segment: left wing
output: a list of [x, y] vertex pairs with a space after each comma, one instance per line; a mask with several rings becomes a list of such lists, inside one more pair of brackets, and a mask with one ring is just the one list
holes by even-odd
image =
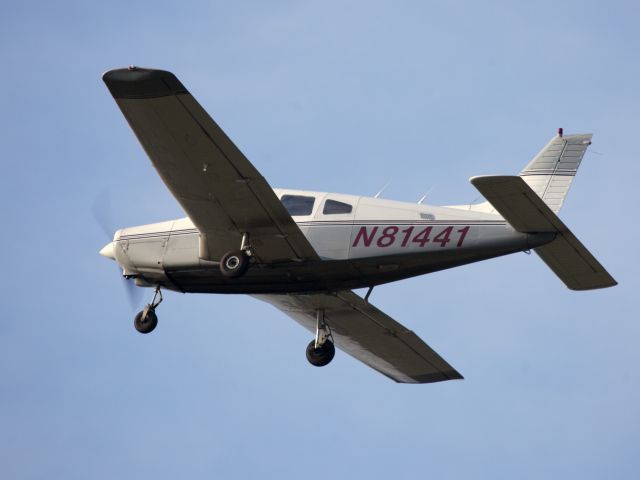
[[255, 255], [261, 263], [269, 263], [296, 260], [319, 260], [318, 255], [281, 203], [267, 182], [173, 74], [166, 71], [132, 67], [105, 72], [103, 79], [135, 134], [164, 182], [201, 233], [201, 257], [208, 260], [219, 260], [226, 252], [240, 248], [242, 233], [248, 232]]
[[402, 383], [428, 383], [463, 378], [459, 373], [414, 333], [351, 291], [340, 291], [334, 294], [322, 293], [296, 294], [275, 294], [253, 295], [257, 298], [273, 305], [315, 334], [316, 326], [316, 311], [323, 308], [325, 321], [330, 327], [335, 344], [347, 353], [395, 381]]

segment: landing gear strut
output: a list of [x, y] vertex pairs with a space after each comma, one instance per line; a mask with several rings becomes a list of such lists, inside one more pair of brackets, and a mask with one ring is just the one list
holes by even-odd
[[144, 309], [136, 314], [134, 321], [134, 326], [137, 331], [144, 334], [147, 334], [153, 331], [157, 327], [158, 319], [154, 309], [161, 303], [163, 299], [159, 285], [155, 290], [154, 296], [151, 303], [146, 305]]
[[249, 267], [252, 250], [249, 241], [249, 237], [248, 233], [243, 233], [243, 235], [240, 250], [234, 250], [226, 253], [220, 260], [220, 268], [222, 275], [231, 278], [237, 278], [243, 275]]
[[321, 367], [330, 363], [334, 357], [335, 353], [335, 347], [333, 343], [331, 331], [329, 326], [325, 321], [324, 314], [324, 310], [320, 309], [317, 312], [317, 317], [316, 338], [307, 345], [306, 354], [307, 359], [313, 366]]

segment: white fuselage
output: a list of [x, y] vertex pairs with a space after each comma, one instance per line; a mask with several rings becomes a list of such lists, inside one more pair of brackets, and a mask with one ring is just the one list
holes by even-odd
[[289, 206], [293, 218], [323, 261], [300, 264], [290, 262], [264, 268], [253, 268], [241, 279], [227, 279], [221, 276], [214, 262], [204, 261], [199, 256], [198, 231], [189, 218], [127, 228], [118, 231], [114, 238], [115, 255], [125, 274], [137, 278], [140, 285], [160, 285], [180, 291], [242, 293], [299, 290], [318, 290], [370, 286], [532, 248], [551, 241], [553, 234], [525, 234], [514, 231], [500, 215], [449, 207], [439, 207], [358, 196], [309, 191], [274, 189], [279, 199], [294, 201]]

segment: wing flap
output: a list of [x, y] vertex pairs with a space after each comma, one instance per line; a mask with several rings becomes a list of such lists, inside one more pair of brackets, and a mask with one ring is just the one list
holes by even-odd
[[173, 74], [164, 71], [143, 69], [121, 69], [108, 72], [102, 77], [132, 129], [164, 182], [203, 235], [209, 259], [216, 260], [228, 251], [239, 247], [242, 234], [249, 231], [257, 258], [265, 263], [295, 260], [319, 260], [318, 255], [283, 206], [267, 182]]
[[330, 326], [336, 346], [379, 372], [400, 383], [428, 383], [463, 378], [459, 373], [414, 333], [351, 291], [341, 291], [334, 294], [319, 293], [275, 295], [255, 295], [255, 297], [272, 304], [315, 334], [317, 309], [324, 309], [325, 319]]

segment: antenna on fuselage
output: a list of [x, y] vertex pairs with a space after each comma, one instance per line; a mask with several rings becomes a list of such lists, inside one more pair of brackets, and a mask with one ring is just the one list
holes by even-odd
[[430, 187], [427, 192], [418, 200], [417, 204], [422, 204], [422, 202], [426, 199], [433, 189], [433, 187]]
[[375, 194], [373, 198], [379, 198], [379, 197], [388, 186], [390, 185], [391, 181], [389, 181]]

